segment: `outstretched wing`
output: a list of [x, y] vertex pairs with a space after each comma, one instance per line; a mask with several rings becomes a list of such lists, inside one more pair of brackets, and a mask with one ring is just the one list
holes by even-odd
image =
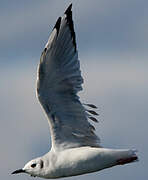
[[[65, 12], [63, 16], [58, 19], [41, 56], [38, 72], [37, 89], [38, 98], [44, 109], [47, 115], [49, 121], [51, 136], [52, 143], [52, 147], [57, 148], [68, 148], [84, 146], [95, 146], [99, 147], [99, 138], [95, 135], [94, 131], [94, 127], [90, 124], [88, 120], [88, 116], [85, 109], [82, 105], [77, 94], [78, 91], [82, 90], [83, 79], [81, 75], [80, 66], [78, 58], [78, 54], [76, 44], [75, 35], [72, 18], [72, 3]], [[93, 117], [89, 117], [94, 121]], [[90, 111], [91, 113], [94, 111]]]

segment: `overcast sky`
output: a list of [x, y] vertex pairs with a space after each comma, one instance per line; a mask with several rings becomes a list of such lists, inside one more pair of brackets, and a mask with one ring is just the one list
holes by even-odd
[[50, 33], [58, 17], [61, 16], [70, 3], [73, 2], [73, 16], [82, 74], [85, 82], [83, 86], [84, 90], [80, 94], [82, 101], [96, 104], [98, 106], [100, 115], [100, 123], [96, 125], [97, 129], [97, 134], [101, 139], [102, 146], [113, 148], [133, 148], [138, 149], [140, 162], [122, 166], [116, 167], [91, 174], [72, 178], [71, 179], [89, 180], [90, 178], [96, 180], [100, 179], [105, 180], [132, 180], [147, 179], [148, 149], [147, 136], [148, 138], [148, 122], [147, 118], [148, 108], [148, 27], [148, 1], [144, 0], [76, 0], [71, 1], [67, 0], [22, 0], [4, 1], [0, 0], [0, 83], [0, 108], [1, 124], [0, 129], [1, 151], [0, 175], [1, 179], [10, 180], [18, 180], [33, 179], [24, 174], [15, 176], [10, 173], [18, 168], [22, 168], [27, 161], [44, 154], [50, 149], [50, 140], [48, 124], [43, 112], [36, 98], [35, 92], [36, 82], [36, 71], [40, 56]]

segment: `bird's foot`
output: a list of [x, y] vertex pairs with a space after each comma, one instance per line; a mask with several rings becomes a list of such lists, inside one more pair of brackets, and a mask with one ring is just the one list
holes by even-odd
[[133, 156], [133, 157], [121, 159], [117, 160], [117, 165], [123, 165], [129, 163], [134, 162], [138, 160], [138, 157], [137, 156]]

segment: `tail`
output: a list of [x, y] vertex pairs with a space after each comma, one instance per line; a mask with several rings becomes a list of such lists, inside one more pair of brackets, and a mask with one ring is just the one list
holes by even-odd
[[127, 156], [128, 157], [123, 157], [117, 160], [117, 165], [123, 165], [129, 163], [135, 162], [138, 161], [138, 157], [136, 153], [137, 153], [137, 150], [129, 150]]

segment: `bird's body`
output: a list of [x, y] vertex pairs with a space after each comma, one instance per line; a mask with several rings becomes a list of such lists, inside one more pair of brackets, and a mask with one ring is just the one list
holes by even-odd
[[[126, 160], [130, 159], [133, 161], [136, 157], [135, 151], [133, 150], [123, 150], [107, 149], [103, 148], [87, 147], [88, 146], [84, 147], [72, 148], [59, 151], [54, 151], [53, 149], [42, 157], [41, 158], [44, 163], [43, 167], [40, 171], [32, 173], [33, 176], [38, 176], [44, 178], [50, 179], [66, 177], [80, 175], [97, 171], [117, 165], [119, 162], [119, 160], [126, 159]], [[23, 169], [27, 169], [28, 165], [28, 163], [25, 168]]]
[[89, 119], [97, 122], [96, 115], [98, 115], [94, 110], [96, 106], [89, 104], [82, 104], [79, 99], [77, 92], [82, 90], [83, 79], [81, 75], [80, 66], [78, 58], [78, 55], [72, 17], [72, 10], [71, 12], [72, 5], [70, 5], [62, 17], [60, 17], [57, 21], [41, 56], [40, 63], [38, 68], [37, 91], [37, 96], [47, 116], [50, 128], [52, 145], [51, 150], [43, 156], [30, 161], [21, 169], [14, 171], [13, 174], [24, 172], [29, 174], [32, 176], [36, 176], [49, 179], [73, 176], [94, 172], [117, 165], [121, 165], [132, 162], [137, 161], [137, 156], [134, 150], [119, 150], [102, 148], [100, 144], [99, 138], [95, 133], [95, 127], [87, 120]]

